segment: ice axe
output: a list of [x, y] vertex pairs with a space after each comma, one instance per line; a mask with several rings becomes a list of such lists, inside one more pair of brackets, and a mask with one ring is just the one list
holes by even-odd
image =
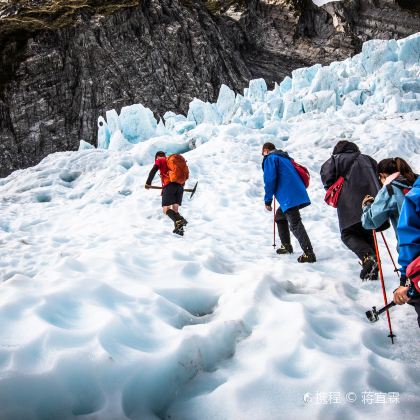
[[[184, 192], [191, 192], [190, 199], [192, 198], [196, 191], [198, 183], [198, 180], [192, 189], [184, 189]], [[164, 188], [160, 186], [151, 186], [151, 185], [147, 188], [152, 189], [157, 189], [161, 190]]]
[[192, 189], [184, 189], [184, 191], [189, 192], [191, 192], [190, 199], [192, 198], [196, 191], [198, 183], [198, 180]]

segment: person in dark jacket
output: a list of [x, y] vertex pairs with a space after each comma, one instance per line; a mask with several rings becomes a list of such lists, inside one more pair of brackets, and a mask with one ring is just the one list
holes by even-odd
[[361, 204], [366, 195], [375, 197], [380, 187], [377, 175], [377, 162], [369, 156], [362, 154], [355, 143], [344, 140], [337, 143], [333, 150], [332, 156], [322, 165], [320, 174], [324, 186], [326, 190], [337, 181], [338, 177], [343, 176], [345, 180], [339, 197], [337, 211], [342, 242], [362, 260], [362, 269], [360, 273], [360, 279], [378, 279], [378, 271], [375, 253], [374, 241], [372, 231], [364, 229], [361, 222], [362, 211]]
[[397, 228], [399, 241], [399, 256], [398, 260], [400, 267], [401, 276], [400, 281], [400, 287], [394, 291], [394, 302], [400, 305], [408, 302], [414, 307], [418, 315], [418, 322], [420, 328], [420, 298], [410, 299], [407, 295], [408, 288], [406, 285], [406, 270], [408, 265], [416, 258], [420, 255], [420, 177], [418, 177], [411, 191], [406, 194], [404, 202], [401, 209], [400, 217]]
[[264, 143], [262, 150], [263, 160], [262, 167], [264, 175], [265, 198], [264, 196], [265, 207], [268, 211], [272, 211], [272, 205], [273, 195], [277, 199], [280, 208], [277, 211], [275, 216], [282, 245], [276, 252], [282, 254], [292, 253], [293, 249], [291, 245], [289, 227], [301, 246], [303, 253], [298, 259], [298, 262], [304, 263], [305, 262], [312, 263], [316, 261], [316, 257], [313, 251], [312, 245], [302, 222], [299, 209], [310, 205], [310, 200], [303, 182], [293, 165], [290, 158], [287, 153], [276, 149], [274, 143]]

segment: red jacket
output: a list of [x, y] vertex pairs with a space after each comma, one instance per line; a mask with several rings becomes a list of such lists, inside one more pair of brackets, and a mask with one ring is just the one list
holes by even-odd
[[164, 187], [171, 182], [169, 178], [167, 163], [166, 157], [158, 157], [160, 158], [156, 159], [155, 164], [159, 169], [161, 179], [163, 188]]

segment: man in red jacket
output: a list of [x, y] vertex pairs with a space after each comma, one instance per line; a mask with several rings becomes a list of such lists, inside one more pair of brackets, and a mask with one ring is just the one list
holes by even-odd
[[[159, 169], [162, 185], [162, 207], [163, 213], [167, 215], [174, 223], [174, 228], [173, 232], [183, 237], [184, 231], [183, 229], [188, 223], [184, 217], [179, 214], [179, 207], [182, 203], [184, 188], [185, 178], [188, 179], [188, 169], [185, 162], [185, 166], [185, 168], [181, 168], [181, 172], [185, 172], [182, 177], [181, 181], [184, 181], [183, 183], [177, 182], [177, 179], [171, 180], [174, 176], [171, 177], [170, 170], [165, 152], [161, 151], [158, 151], [155, 156], [155, 163], [148, 176], [145, 186], [146, 189], [150, 189], [153, 179]], [[184, 162], [186, 161], [179, 155], [173, 155], [169, 158], [176, 157], [181, 158]]]

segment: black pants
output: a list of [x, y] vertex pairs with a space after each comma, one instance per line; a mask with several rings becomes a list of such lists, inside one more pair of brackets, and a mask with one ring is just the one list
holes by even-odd
[[164, 206], [168, 206], [176, 204], [181, 205], [183, 196], [184, 188], [183, 186], [179, 184], [174, 182], [171, 182], [165, 186], [162, 191], [162, 207]]
[[356, 224], [342, 230], [341, 235], [341, 239], [344, 244], [362, 260], [366, 254], [375, 255], [375, 246], [374, 242], [373, 233], [371, 230], [367, 230], [363, 228], [361, 222]]
[[290, 244], [290, 230], [298, 241], [301, 247], [304, 252], [308, 251], [312, 252], [313, 250], [310, 240], [301, 219], [300, 212], [298, 207], [293, 207], [284, 212], [279, 207], [277, 210], [275, 216], [275, 221], [277, 224], [279, 236], [282, 244]]
[[413, 306], [416, 311], [418, 317], [417, 321], [420, 329], [420, 298], [415, 298], [410, 302], [408, 303], [412, 306]]

